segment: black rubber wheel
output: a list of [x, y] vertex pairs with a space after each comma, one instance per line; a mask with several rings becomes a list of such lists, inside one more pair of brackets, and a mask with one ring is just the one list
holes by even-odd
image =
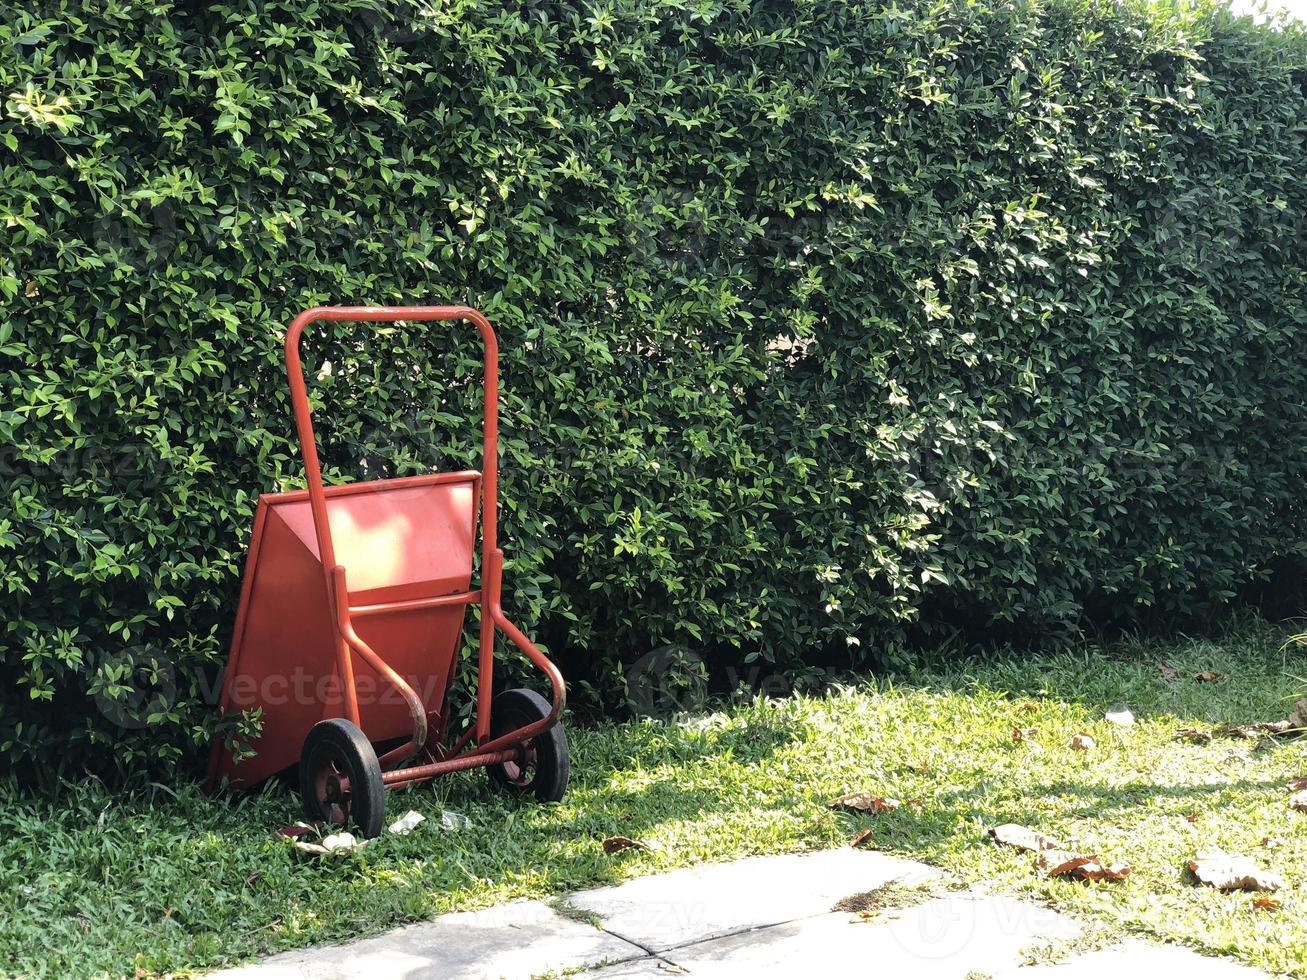
[[[558, 802], [563, 798], [569, 782], [570, 756], [567, 738], [562, 722], [556, 722], [551, 728], [528, 742], [517, 760], [489, 766], [490, 778], [494, 784], [510, 792], [521, 794], [532, 793], [542, 802]], [[511, 689], [498, 694], [491, 704], [491, 737], [495, 738], [547, 717], [551, 708], [550, 703], [533, 690]]]
[[310, 820], [351, 828], [364, 839], [376, 837], [381, 831], [384, 823], [386, 793], [378, 758], [371, 744], [360, 729], [348, 720], [336, 718], [317, 722], [305, 739], [299, 766], [301, 793], [305, 815]]

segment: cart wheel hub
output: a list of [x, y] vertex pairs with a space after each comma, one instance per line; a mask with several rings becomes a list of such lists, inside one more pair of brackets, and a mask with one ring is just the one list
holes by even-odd
[[524, 787], [530, 784], [537, 765], [536, 751], [533, 742], [523, 746], [519, 746], [513, 759], [505, 762], [502, 766], [504, 774], [511, 784]]
[[344, 794], [344, 788], [341, 779], [338, 774], [332, 773], [327, 776], [325, 787], [325, 799], [330, 802], [340, 802]]

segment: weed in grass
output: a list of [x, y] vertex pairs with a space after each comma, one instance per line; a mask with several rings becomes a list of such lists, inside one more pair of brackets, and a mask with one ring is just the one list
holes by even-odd
[[841, 899], [834, 904], [832, 911], [853, 913], [869, 920], [886, 911], [908, 908], [921, 904], [933, 896], [938, 890], [930, 883], [906, 884], [892, 881], [872, 890], [854, 894]]
[[1041, 940], [1022, 950], [1019, 955], [1023, 965], [1030, 966], [1062, 963], [1076, 956], [1103, 949], [1118, 944], [1122, 938], [1118, 932], [1102, 924], [1096, 924], [1082, 928], [1078, 934], [1069, 938]]
[[565, 898], [559, 898], [550, 902], [550, 907], [559, 915], [570, 920], [589, 925], [595, 928], [602, 928], [602, 919], [594, 912], [574, 905]]

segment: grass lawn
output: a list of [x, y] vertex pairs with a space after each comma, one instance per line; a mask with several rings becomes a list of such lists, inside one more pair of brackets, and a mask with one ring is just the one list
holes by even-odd
[[[484, 773], [469, 773], [391, 796], [392, 815], [416, 808], [429, 819], [407, 837], [383, 837], [362, 852], [323, 860], [302, 856], [271, 832], [299, 818], [297, 798], [274, 794], [212, 802], [193, 785], [154, 788], [125, 799], [85, 785], [57, 802], [36, 800], [0, 785], [0, 970], [27, 976], [122, 975], [201, 971], [268, 952], [371, 933], [407, 920], [529, 896], [537, 897], [668, 868], [754, 854], [846, 845], [855, 830], [872, 824], [881, 850], [934, 862], [964, 881], [984, 881], [1041, 899], [1097, 923], [1095, 934], [1132, 932], [1227, 953], [1272, 972], [1307, 978], [1307, 815], [1289, 810], [1285, 783], [1307, 772], [1307, 740], [1222, 738], [1198, 745], [1173, 738], [1177, 727], [1283, 718], [1307, 668], [1303, 651], [1281, 651], [1282, 634], [1254, 626], [1218, 643], [1131, 645], [1108, 651], [1073, 649], [861, 683], [818, 697], [747, 701], [677, 722], [648, 722], [573, 733], [573, 787], [564, 805], [513, 804], [488, 788]], [[992, 845], [984, 830], [1001, 822], [1022, 822], [1136, 870], [1120, 885], [1038, 879], [1030, 855]], [[1278, 910], [1257, 910], [1246, 892], [1225, 894], [1194, 885], [1183, 865], [1198, 849], [1214, 846], [1253, 856], [1286, 880]], [[872, 818], [837, 814], [823, 803], [854, 789], [921, 803]], [[603, 853], [600, 840], [616, 833], [658, 844], [657, 850]], [[1128, 704], [1139, 722], [1123, 729], [1103, 720], [1105, 708]], [[442, 807], [470, 817], [471, 829], [442, 830]], [[1082, 754], [1066, 747], [1070, 735], [1091, 732], [1098, 748]], [[1199, 684], [1199, 670], [1228, 674], [1228, 680]], [[1012, 727], [1035, 728], [1033, 737], [1014, 742]], [[1175, 680], [1164, 678], [1159, 662], [1174, 668]]]

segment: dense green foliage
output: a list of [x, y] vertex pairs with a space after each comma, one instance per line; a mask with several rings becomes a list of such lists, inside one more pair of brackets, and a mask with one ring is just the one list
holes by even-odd
[[[311, 303], [470, 302], [490, 314], [504, 342], [504, 484], [511, 611], [595, 691], [617, 694], [623, 665], [669, 641], [700, 649], [716, 671], [748, 663], [784, 672], [899, 657], [918, 629], [1010, 636], [1200, 613], [1305, 552], [1300, 502], [1307, 460], [1307, 39], [1205, 10], [1160, 12], [1094, 3], [979, 0], [535, 3], [236, 0], [208, 3], [44, 0], [0, 24], [0, 203], [7, 243], [0, 255], [0, 435], [5, 443], [0, 520], [0, 749], [7, 760], [183, 758], [213, 726], [205, 695], [223, 661], [255, 494], [300, 480], [277, 349], [287, 320]], [[320, 330], [311, 341], [325, 454], [338, 478], [467, 465], [476, 448], [476, 347], [466, 335], [398, 329], [378, 334]]]

